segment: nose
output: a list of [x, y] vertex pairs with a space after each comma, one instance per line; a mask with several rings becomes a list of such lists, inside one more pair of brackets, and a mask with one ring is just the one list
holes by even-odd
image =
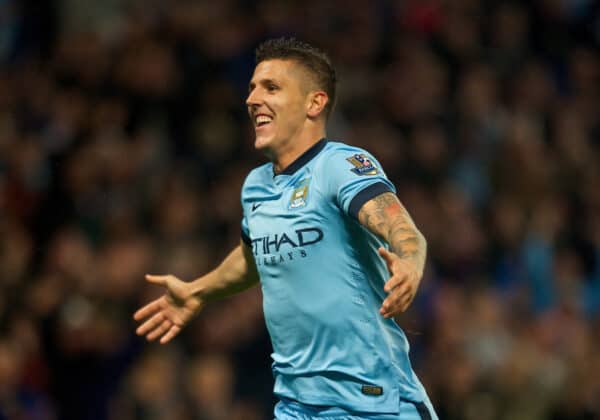
[[246, 105], [249, 107], [260, 105], [260, 96], [258, 92], [258, 89], [252, 89], [249, 93], [246, 100]]

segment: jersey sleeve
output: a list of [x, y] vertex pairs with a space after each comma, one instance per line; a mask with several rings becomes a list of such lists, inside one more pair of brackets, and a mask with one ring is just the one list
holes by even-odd
[[245, 215], [243, 215], [241, 223], [241, 238], [246, 245], [251, 246], [251, 241], [248, 226], [247, 219]]
[[244, 199], [246, 195], [246, 188], [248, 181], [248, 177], [244, 182], [241, 191], [240, 195], [242, 211], [241, 230], [241, 238], [243, 242], [250, 246], [251, 246], [251, 241], [250, 234], [247, 217], [247, 207], [246, 209], [247, 204]]
[[322, 164], [321, 168], [324, 181], [323, 186], [325, 194], [331, 197], [345, 213], [357, 219], [359, 211], [367, 201], [385, 192], [396, 192], [394, 185], [389, 181], [379, 163], [372, 155], [362, 149], [354, 148], [335, 151]]

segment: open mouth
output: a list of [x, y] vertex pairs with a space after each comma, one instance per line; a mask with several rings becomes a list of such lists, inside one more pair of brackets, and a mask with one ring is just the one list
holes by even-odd
[[270, 116], [265, 115], [261, 114], [262, 115], [257, 115], [255, 118], [255, 123], [256, 127], [262, 127], [272, 122], [273, 118]]

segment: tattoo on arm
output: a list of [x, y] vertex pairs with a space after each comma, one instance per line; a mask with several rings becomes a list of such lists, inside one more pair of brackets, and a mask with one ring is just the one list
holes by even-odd
[[426, 248], [425, 239], [418, 230], [407, 211], [397, 198], [395, 194], [388, 192], [380, 195], [370, 200], [363, 205], [358, 215], [360, 223], [373, 233], [377, 235], [389, 243], [393, 252], [402, 257], [409, 257], [416, 258], [420, 265], [424, 264]]

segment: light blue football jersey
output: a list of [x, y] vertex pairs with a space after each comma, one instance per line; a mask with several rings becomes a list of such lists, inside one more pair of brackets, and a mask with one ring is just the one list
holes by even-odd
[[268, 163], [255, 169], [248, 175], [242, 190], [242, 238], [252, 249], [261, 280], [264, 313], [273, 348], [274, 393], [279, 397], [291, 399], [305, 404], [335, 406], [356, 411], [378, 413], [398, 413], [401, 399], [420, 402], [427, 399], [424, 389], [412, 370], [408, 355], [409, 347], [405, 334], [393, 319], [384, 319], [378, 311], [386, 294], [382, 288], [389, 277], [388, 269], [376, 250], [385, 243], [372, 234], [357, 221], [357, 214], [365, 202], [382, 193], [395, 190], [377, 161], [365, 150], [322, 139], [280, 174], [274, 175], [273, 165]]

